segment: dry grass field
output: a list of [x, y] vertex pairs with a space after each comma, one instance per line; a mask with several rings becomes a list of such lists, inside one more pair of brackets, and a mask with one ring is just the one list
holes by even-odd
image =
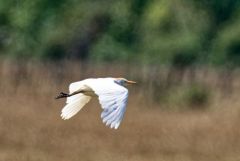
[[[240, 129], [239, 125], [240, 119], [239, 78], [234, 77], [234, 92], [228, 97], [214, 96], [207, 110], [166, 110], [171, 104], [167, 103], [155, 102], [150, 99], [153, 95], [153, 79], [162, 79], [155, 73], [155, 67], [145, 68], [123, 66], [117, 65], [104, 65], [80, 64], [67, 62], [55, 64], [47, 63], [43, 64], [35, 62], [20, 63], [9, 61], [2, 61], [0, 67], [0, 161], [235, 161], [240, 160]], [[130, 87], [130, 95], [127, 110], [123, 122], [118, 130], [114, 130], [110, 129], [103, 124], [100, 118], [101, 109], [97, 100], [93, 100], [74, 117], [72, 119], [65, 121], [60, 118], [60, 112], [65, 103], [65, 100], [55, 100], [54, 97], [61, 91], [67, 91], [70, 82], [90, 77], [103, 77], [106, 76], [124, 76], [130, 79], [135, 79], [140, 83], [134, 87]], [[217, 79], [215, 71], [210, 71], [204, 76], [199, 74], [199, 80], [208, 84], [211, 89], [218, 91]], [[164, 76], [164, 70], [159, 74]]]

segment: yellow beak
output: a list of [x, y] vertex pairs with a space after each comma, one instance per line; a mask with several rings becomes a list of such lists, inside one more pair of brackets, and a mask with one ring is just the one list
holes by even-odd
[[136, 84], [137, 82], [129, 80], [125, 81], [129, 84]]

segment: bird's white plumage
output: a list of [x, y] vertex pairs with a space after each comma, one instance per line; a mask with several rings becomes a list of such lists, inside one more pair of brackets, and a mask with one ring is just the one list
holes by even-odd
[[[79, 94], [68, 97], [66, 103], [68, 103], [64, 107], [61, 112], [61, 116], [64, 120], [67, 119], [71, 118], [73, 116], [83, 108], [83, 106], [89, 102], [91, 98], [90, 96], [87, 96], [81, 93], [79, 93]], [[72, 93], [75, 91], [80, 90], [78, 89], [84, 88], [84, 84], [81, 83], [81, 82], [78, 82], [70, 84], [69, 88], [69, 92]]]
[[101, 117], [106, 125], [116, 129], [118, 128], [125, 112], [128, 98], [128, 90], [124, 87], [114, 82], [114, 79], [110, 78], [101, 78], [97, 79], [98, 83], [95, 83], [95, 81], [89, 81], [88, 86], [92, 88], [97, 95], [102, 108], [103, 108], [103, 112], [101, 113]]
[[[98, 97], [100, 103], [102, 108], [103, 108], [103, 112], [101, 113], [101, 117], [106, 125], [116, 129], [118, 128], [125, 112], [128, 98], [128, 90], [124, 87], [118, 84], [114, 81], [114, 78], [99, 78], [97, 79], [87, 79], [82, 81], [76, 82], [71, 84], [69, 88], [70, 93], [74, 92], [86, 86], [90, 87]], [[92, 98], [81, 93], [67, 98], [67, 105], [63, 108], [62, 113], [61, 115], [63, 119], [68, 119], [74, 115]]]

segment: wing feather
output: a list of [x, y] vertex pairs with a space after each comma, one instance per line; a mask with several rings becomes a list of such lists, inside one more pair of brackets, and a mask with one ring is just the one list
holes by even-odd
[[116, 129], [118, 128], [123, 118], [126, 108], [128, 97], [128, 91], [126, 88], [115, 83], [113, 79], [106, 79], [98, 78], [100, 79], [96, 79], [93, 81], [88, 83], [87, 85], [92, 88], [94, 92], [98, 95], [98, 98], [102, 108], [103, 108], [103, 112], [101, 113], [101, 117], [106, 125]]
[[[81, 93], [74, 95], [70, 97], [67, 97], [66, 103], [67, 103], [64, 107], [61, 112], [61, 116], [64, 120], [68, 119], [72, 117], [80, 111], [83, 107], [86, 104], [90, 101], [91, 97], [89, 96], [87, 96]], [[80, 89], [84, 89], [85, 87], [82, 81], [78, 82], [77, 82], [70, 84], [69, 88], [69, 92], [72, 93]]]

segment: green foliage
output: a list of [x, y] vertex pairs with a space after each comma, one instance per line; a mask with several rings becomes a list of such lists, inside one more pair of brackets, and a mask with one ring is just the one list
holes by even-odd
[[219, 33], [216, 38], [213, 42], [212, 53], [210, 56], [210, 61], [214, 64], [220, 65], [224, 65], [230, 67], [235, 67], [240, 65], [239, 61], [240, 59], [240, 52], [239, 48], [240, 44], [240, 22], [236, 21], [228, 26], [228, 27], [222, 29]]
[[187, 104], [194, 109], [201, 109], [206, 108], [206, 104], [207, 105], [209, 101], [210, 93], [208, 89], [202, 86], [198, 86], [194, 85], [196, 86], [190, 86], [189, 89], [186, 90], [185, 97]]
[[173, 56], [172, 62], [172, 66], [176, 67], [177, 68], [183, 68], [188, 67], [194, 64], [197, 60], [197, 55], [191, 52], [181, 52], [177, 53], [177, 54]]
[[43, 53], [46, 55], [42, 55], [43, 58], [47, 58], [51, 60], [59, 60], [63, 59], [66, 54], [66, 52], [64, 48], [61, 44], [52, 44], [51, 46], [47, 47], [45, 52]]
[[113, 38], [107, 35], [106, 35], [100, 39], [92, 48], [91, 54], [91, 58], [94, 60], [100, 61], [108, 61], [112, 62], [117, 61], [127, 61], [130, 53], [125, 46], [124, 47], [121, 43], [114, 41], [114, 39]]
[[169, 108], [172, 108], [176, 110], [180, 110], [193, 109], [202, 110], [207, 108], [210, 100], [211, 92], [208, 88], [202, 85], [198, 84], [190, 84], [190, 85], [171, 88], [168, 92], [167, 95], [167, 103], [171, 105], [170, 106]]
[[169, 64], [183, 67], [199, 63], [225, 65], [236, 67], [240, 65], [239, 47], [240, 27], [240, 0], [232, 0], [228, 1], [224, 0], [203, 1], [189, 0], [174, 1], [162, 0], [133, 0], [129, 1], [125, 0], [113, 1], [107, 0], [91, 1], [61, 0], [37, 0], [33, 1], [29, 0], [10, 0], [8, 1], [0, 0], [0, 54], [7, 56], [17, 57], [42, 58], [48, 58], [52, 60], [57, 60], [66, 58], [89, 59], [99, 61], [123, 61], [160, 64]]

